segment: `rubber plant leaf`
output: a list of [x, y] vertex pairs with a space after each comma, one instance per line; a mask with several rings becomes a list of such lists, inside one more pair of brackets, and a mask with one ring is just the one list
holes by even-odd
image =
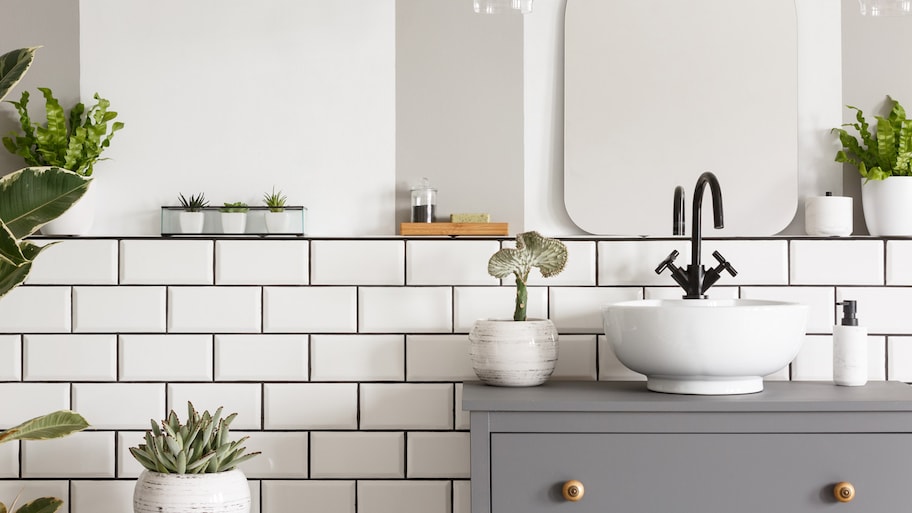
[[22, 265], [16, 266], [7, 262], [0, 261], [0, 297], [5, 295], [24, 281], [31, 269], [32, 261], [42, 249], [51, 245], [51, 243], [43, 247], [36, 246], [25, 241], [21, 241], [20, 246], [28, 261]]
[[28, 262], [28, 259], [24, 256], [18, 240], [10, 231], [0, 218], [0, 263], [7, 264], [16, 267], [20, 266]]
[[4, 100], [6, 96], [12, 89], [22, 78], [26, 73], [33, 61], [36, 52], [39, 47], [31, 47], [14, 50], [6, 53], [0, 56], [0, 101]]
[[21, 239], [36, 232], [41, 226], [61, 215], [85, 193], [91, 180], [73, 172], [51, 166], [50, 168], [26, 168], [12, 173], [0, 178], [0, 218], [15, 238]]
[[78, 413], [67, 410], [61, 410], [41, 416], [26, 421], [21, 424], [0, 433], [0, 442], [6, 442], [16, 440], [45, 440], [63, 437], [75, 432], [83, 430], [89, 426], [88, 422]]
[[43, 497], [34, 500], [22, 506], [16, 510], [16, 513], [54, 513], [62, 506], [63, 501], [59, 499], [50, 497]]

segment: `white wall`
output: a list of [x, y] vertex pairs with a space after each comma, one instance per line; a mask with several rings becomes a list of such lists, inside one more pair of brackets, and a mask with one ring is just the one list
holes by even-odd
[[159, 205], [175, 205], [179, 193], [205, 192], [213, 206], [236, 200], [258, 205], [263, 193], [275, 186], [288, 193], [289, 203], [309, 207], [308, 235], [390, 234], [394, 216], [395, 146], [395, 0], [323, 1], [319, 0], [193, 1], [122, 2], [115, 0], [81, 0], [81, 95], [85, 100], [97, 91], [110, 100], [126, 126], [116, 137], [97, 173], [100, 198], [93, 234], [159, 234]]

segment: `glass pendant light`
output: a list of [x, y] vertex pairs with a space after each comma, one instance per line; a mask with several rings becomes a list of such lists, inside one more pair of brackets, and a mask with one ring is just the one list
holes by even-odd
[[861, 14], [867, 16], [901, 16], [912, 15], [912, 0], [859, 0]]
[[514, 11], [518, 11], [524, 14], [529, 14], [532, 10], [532, 0], [473, 0], [474, 13], [493, 14], [504, 13]]

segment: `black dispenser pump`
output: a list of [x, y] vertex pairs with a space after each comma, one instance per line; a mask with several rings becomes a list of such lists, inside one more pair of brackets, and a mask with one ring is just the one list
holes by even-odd
[[856, 316], [857, 308], [855, 300], [846, 300], [837, 304], [843, 306], [843, 317], [841, 321], [841, 325], [846, 326], [858, 326], [858, 320]]

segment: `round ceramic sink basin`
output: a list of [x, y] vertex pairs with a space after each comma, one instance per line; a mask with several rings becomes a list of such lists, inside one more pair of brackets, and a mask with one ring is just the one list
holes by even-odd
[[763, 377], [781, 369], [790, 363], [798, 353], [805, 337], [808, 306], [789, 302], [741, 299], [706, 299], [682, 300], [645, 300], [622, 302], [604, 307], [602, 312], [606, 337], [620, 362], [633, 371], [646, 375], [648, 389], [659, 392], [686, 394], [719, 395], [755, 393], [763, 390]]

